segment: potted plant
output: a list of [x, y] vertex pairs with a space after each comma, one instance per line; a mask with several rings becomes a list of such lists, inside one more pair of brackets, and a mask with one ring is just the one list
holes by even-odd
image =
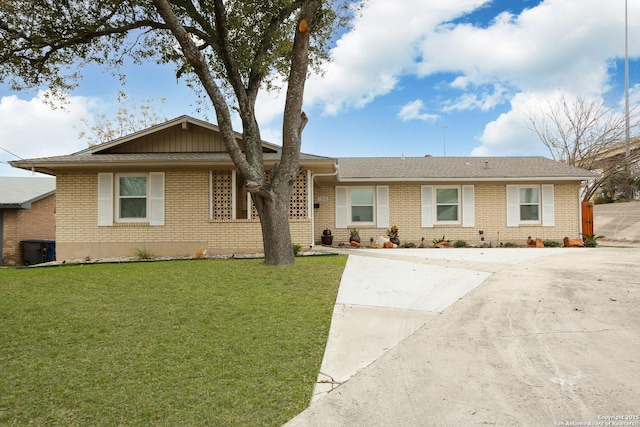
[[361, 241], [359, 234], [359, 230], [355, 228], [351, 228], [350, 231], [350, 235], [349, 242], [353, 242], [360, 243]]
[[395, 244], [399, 246], [400, 242], [398, 235], [399, 231], [397, 226], [395, 225], [390, 228], [386, 230], [388, 236], [390, 241]]
[[326, 228], [323, 232], [321, 237], [322, 243], [323, 245], [327, 245], [331, 246], [332, 244], [333, 238], [332, 233], [330, 229]]

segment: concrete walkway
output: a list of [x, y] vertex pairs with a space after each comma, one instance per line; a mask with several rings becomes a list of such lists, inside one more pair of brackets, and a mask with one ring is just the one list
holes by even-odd
[[290, 426], [465, 425], [559, 425], [554, 422], [598, 422], [600, 416], [640, 413], [640, 260], [640, 248], [494, 248], [490, 249], [437, 249], [351, 250], [339, 290], [321, 373], [310, 408], [286, 424]]

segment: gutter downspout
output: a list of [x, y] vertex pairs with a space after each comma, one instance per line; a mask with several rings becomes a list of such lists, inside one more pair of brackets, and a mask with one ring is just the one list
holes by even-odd
[[315, 235], [315, 212], [313, 207], [314, 201], [314, 193], [315, 177], [320, 177], [337, 176], [339, 169], [339, 165], [336, 163], [334, 163], [334, 172], [330, 173], [319, 173], [311, 175], [310, 195], [311, 209], [311, 232], [310, 249], [314, 249], [315, 243], [314, 237]]

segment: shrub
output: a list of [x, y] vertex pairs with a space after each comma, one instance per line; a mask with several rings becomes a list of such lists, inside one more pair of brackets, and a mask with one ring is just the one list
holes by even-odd
[[591, 234], [583, 234], [584, 240], [584, 246], [587, 247], [596, 247], [599, 245], [598, 244], [597, 240], [605, 237], [606, 236]]
[[563, 245], [563, 243], [558, 241], [549, 240], [545, 240], [543, 241], [544, 247], [562, 247]]
[[417, 246], [412, 242], [407, 242], [402, 245], [403, 248], [414, 248]]
[[468, 247], [468, 245], [466, 241], [462, 240], [457, 240], [453, 243], [453, 247], [456, 248], [464, 248]]
[[503, 246], [509, 248], [514, 248], [520, 246], [513, 242], [505, 242]]
[[436, 245], [439, 243], [448, 242], [450, 242], [450, 240], [446, 240], [444, 235], [443, 234], [442, 238], [434, 238], [432, 241], [433, 244]]
[[302, 245], [298, 244], [293, 244], [292, 247], [294, 254], [294, 256], [298, 256], [300, 251], [302, 247]]
[[142, 260], [146, 260], [154, 258], [154, 256], [150, 249], [146, 247], [141, 247], [143, 248], [138, 248], [134, 250], [134, 254], [137, 259]]

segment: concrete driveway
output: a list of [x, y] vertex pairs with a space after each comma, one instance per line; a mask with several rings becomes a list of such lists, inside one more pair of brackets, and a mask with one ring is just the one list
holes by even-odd
[[640, 248], [597, 248], [352, 250], [342, 279], [318, 386], [311, 406], [286, 425], [291, 426], [435, 426], [486, 425], [509, 426], [605, 425], [610, 421], [640, 426], [640, 335]]
[[594, 205], [594, 228], [595, 234], [605, 236], [606, 239], [611, 241], [632, 242], [640, 242], [640, 202], [636, 201], [632, 202]]

